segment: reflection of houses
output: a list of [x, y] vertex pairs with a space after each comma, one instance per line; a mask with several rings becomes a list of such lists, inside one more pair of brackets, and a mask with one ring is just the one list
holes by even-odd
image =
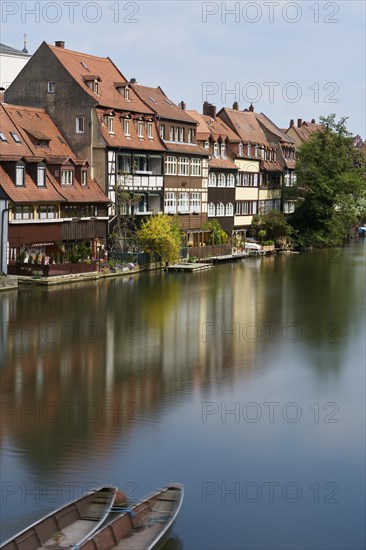
[[208, 189], [208, 219], [218, 219], [222, 228], [226, 231], [231, 231], [234, 227], [235, 195], [235, 188], [236, 176], [238, 168], [231, 158], [235, 156], [229, 148], [229, 144], [240, 141], [240, 138], [220, 119], [216, 117], [216, 107], [206, 102], [203, 105], [203, 115], [200, 114], [196, 111], [187, 111], [198, 122], [197, 133], [197, 140], [200, 146], [206, 150], [210, 156], [208, 164], [209, 168]]
[[202, 226], [207, 220], [207, 208], [208, 152], [198, 145], [196, 133], [197, 123], [187, 112], [183, 101], [179, 107], [168, 98], [160, 87], [156, 88], [148, 87], [133, 83], [132, 88], [148, 107], [157, 115], [160, 137], [166, 148], [164, 174], [164, 212], [175, 216], [182, 230], [186, 232], [188, 245], [196, 246], [203, 242]]
[[91, 247], [95, 255], [98, 244], [105, 240], [107, 229], [107, 198], [95, 182], [88, 175], [88, 163], [74, 154], [60, 132], [47, 113], [43, 109], [0, 104], [1, 130], [1, 168], [1, 194], [7, 199], [8, 211], [4, 211], [2, 218], [2, 232], [5, 236], [6, 219], [8, 216], [8, 234], [6, 239], [2, 240], [2, 268], [6, 259], [15, 259], [22, 249], [27, 253], [46, 255], [70, 248], [76, 243], [84, 243]]
[[[6, 94], [7, 100], [17, 104], [22, 100], [29, 105], [35, 105], [46, 108], [68, 139], [74, 150], [90, 161], [92, 174], [114, 203], [116, 185], [123, 186], [125, 190], [141, 195], [141, 201], [135, 208], [136, 213], [158, 212], [161, 208], [163, 186], [162, 165], [164, 147], [159, 139], [154, 118], [154, 112], [139, 99], [131, 86], [110, 59], [98, 57], [65, 49], [65, 42], [56, 42], [55, 47], [42, 43], [33, 56], [30, 63], [9, 89]], [[27, 92], [29, 86], [35, 79], [39, 84], [39, 94], [35, 96]]]

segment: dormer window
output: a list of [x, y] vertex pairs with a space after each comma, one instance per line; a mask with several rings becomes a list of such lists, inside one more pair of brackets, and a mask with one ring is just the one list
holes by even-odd
[[255, 154], [254, 152], [256, 158], [257, 156], [258, 158], [258, 145], [255, 145]]
[[192, 129], [188, 129], [188, 131], [187, 142], [190, 143], [192, 142]]
[[73, 170], [71, 169], [63, 169], [65, 170], [61, 170], [61, 184], [64, 185], [72, 185], [73, 183]]
[[221, 156], [222, 158], [226, 158], [226, 146], [225, 144], [221, 144]]
[[247, 145], [247, 156], [250, 157], [251, 155], [251, 145], [249, 142]]
[[171, 126], [170, 128], [169, 137], [170, 141], [173, 141], [174, 139], [174, 127]]
[[214, 143], [214, 147], [213, 154], [216, 159], [219, 155], [219, 146], [217, 142]]
[[238, 148], [238, 152], [239, 156], [243, 156], [243, 145], [240, 141]]
[[108, 121], [108, 130], [110, 134], [114, 134], [114, 117], [112, 116], [108, 116], [107, 123]]
[[138, 135], [139, 138], [143, 138], [143, 123], [142, 121], [138, 121], [137, 125]]
[[177, 127], [175, 127], [174, 136], [174, 140], [177, 142], [179, 139], [179, 128]]
[[43, 148], [48, 148], [49, 146], [49, 141], [47, 140], [40, 139], [36, 139], [35, 142], [36, 147]]
[[130, 99], [130, 89], [126, 86], [124, 90], [124, 98], [129, 101]]
[[180, 142], [184, 142], [184, 128], [180, 128], [179, 132], [180, 136], [179, 134], [179, 140]]
[[25, 184], [25, 164], [22, 162], [20, 161], [16, 163], [16, 178], [15, 182], [16, 186], [24, 186]]
[[152, 122], [148, 122], [147, 126], [147, 130], [148, 138], [151, 139], [153, 138], [153, 124]]
[[81, 184], [82, 186], [86, 186], [87, 184], [87, 170], [82, 170], [81, 175]]
[[93, 83], [93, 90], [95, 94], [99, 95], [99, 84], [98, 80], [95, 80]]
[[204, 148], [207, 150], [209, 150], [210, 145], [208, 140], [207, 139], [204, 143]]
[[165, 139], [165, 125], [161, 124], [160, 127], [160, 135], [161, 139]]
[[124, 121], [123, 126], [124, 124], [124, 130], [125, 136], [130, 136], [130, 120], [127, 118], [125, 118]]
[[44, 163], [40, 163], [37, 167], [37, 186], [40, 187], [45, 187], [46, 183], [46, 166]]

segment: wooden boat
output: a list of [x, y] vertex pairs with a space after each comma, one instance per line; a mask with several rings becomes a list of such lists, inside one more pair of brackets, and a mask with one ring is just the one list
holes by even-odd
[[172, 484], [167, 487], [159, 490], [144, 498], [141, 502], [122, 512], [116, 511], [116, 517], [78, 547], [81, 550], [159, 550], [168, 539], [182, 504], [184, 492], [183, 484]]
[[115, 501], [117, 489], [113, 487], [102, 487], [69, 503], [55, 511], [45, 516], [1, 545], [1, 550], [38, 550], [42, 549], [57, 550], [71, 549], [76, 548], [93, 533], [98, 530], [108, 516]]

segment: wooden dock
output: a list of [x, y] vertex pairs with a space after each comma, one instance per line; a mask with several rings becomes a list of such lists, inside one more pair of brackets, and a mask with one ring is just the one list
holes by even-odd
[[212, 264], [208, 263], [185, 263], [183, 264], [176, 264], [170, 265], [165, 268], [166, 271], [183, 272], [196, 272], [210, 269], [212, 268]]

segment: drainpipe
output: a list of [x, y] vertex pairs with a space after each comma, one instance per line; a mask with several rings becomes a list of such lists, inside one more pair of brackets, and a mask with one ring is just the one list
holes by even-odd
[[94, 131], [93, 116], [94, 106], [91, 110], [91, 136], [90, 155], [90, 160], [91, 166], [90, 175], [91, 179], [94, 179], [94, 171], [93, 152], [93, 143]]
[[3, 209], [2, 214], [1, 226], [1, 230], [0, 257], [0, 272], [5, 275], [8, 274], [4, 272], [2, 267], [3, 265], [3, 250], [5, 242], [3, 242], [4, 228], [4, 213], [8, 212], [13, 209], [9, 207]]

